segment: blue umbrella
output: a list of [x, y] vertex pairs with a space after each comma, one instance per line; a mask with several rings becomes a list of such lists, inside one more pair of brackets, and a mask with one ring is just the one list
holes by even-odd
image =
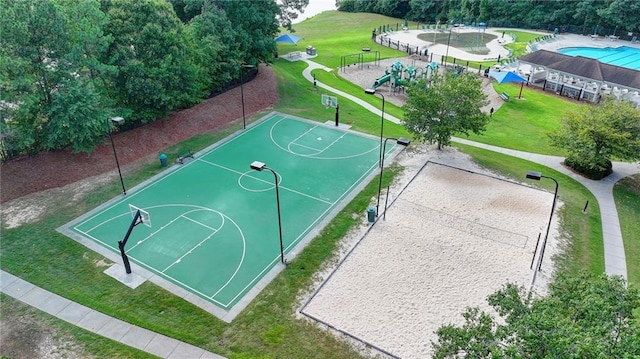
[[521, 83], [520, 92], [518, 98], [522, 98], [521, 97], [523, 86], [527, 81], [527, 80], [512, 72], [508, 71], [509, 72], [489, 72], [488, 76], [496, 79], [499, 84], [507, 83], [512, 82]]
[[275, 39], [275, 42], [290, 43], [296, 45], [301, 39], [302, 38], [292, 34], [284, 34], [282, 35], [281, 35]]

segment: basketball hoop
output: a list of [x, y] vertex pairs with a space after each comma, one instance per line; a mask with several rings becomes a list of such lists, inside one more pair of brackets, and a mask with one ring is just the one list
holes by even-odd
[[327, 109], [327, 110], [331, 107], [332, 107], [331, 105], [331, 101], [329, 100], [328, 99], [325, 103], [325, 109]]

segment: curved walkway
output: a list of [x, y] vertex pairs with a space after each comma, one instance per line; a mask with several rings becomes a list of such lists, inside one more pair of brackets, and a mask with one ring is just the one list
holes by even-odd
[[[601, 214], [605, 265], [605, 272], [609, 275], [618, 275], [627, 280], [627, 271], [623, 240], [620, 227], [618, 215], [613, 196], [613, 188], [616, 182], [625, 177], [640, 173], [640, 166], [634, 163], [618, 162], [613, 162], [613, 173], [603, 180], [598, 181], [587, 179], [568, 170], [562, 165], [563, 157], [543, 155], [508, 149], [458, 138], [452, 139], [457, 142], [528, 160], [549, 167], [570, 177], [585, 186], [597, 199]], [[356, 97], [316, 81], [317, 86], [326, 89], [346, 98], [362, 106], [368, 110], [378, 115], [383, 114], [380, 110]], [[303, 72], [303, 76], [310, 81], [314, 81], [310, 71], [315, 69], [332, 70], [322, 65], [309, 60], [303, 60], [309, 65]], [[385, 113], [384, 118], [395, 123], [401, 123], [401, 119]]]
[[94, 333], [159, 357], [171, 359], [225, 359], [223, 357], [186, 343], [139, 327], [106, 315], [45, 290], [4, 271], [0, 271], [0, 288], [1, 292], [60, 319]]

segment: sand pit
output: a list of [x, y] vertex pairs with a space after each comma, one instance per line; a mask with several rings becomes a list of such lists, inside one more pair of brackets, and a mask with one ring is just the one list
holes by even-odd
[[[480, 170], [471, 165], [472, 172], [431, 162], [419, 170], [408, 168], [406, 177], [417, 173], [411, 182], [395, 190], [396, 198], [391, 198], [385, 220], [379, 219], [354, 247], [302, 309], [303, 313], [396, 357], [407, 358], [428, 358], [431, 352], [431, 341], [436, 339], [434, 332], [444, 323], [463, 323], [462, 312], [467, 306], [478, 306], [488, 311], [485, 298], [509, 281], [529, 288], [534, 272], [530, 267], [539, 233], [544, 235], [553, 199], [552, 193], [475, 172]], [[453, 150], [436, 154], [455, 166], [470, 166]], [[552, 246], [550, 242], [542, 271], [538, 273], [537, 286], [549, 275]], [[419, 156], [408, 154], [408, 158], [416, 162]]]

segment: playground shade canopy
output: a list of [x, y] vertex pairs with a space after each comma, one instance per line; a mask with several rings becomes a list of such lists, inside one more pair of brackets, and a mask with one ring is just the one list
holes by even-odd
[[514, 82], [520, 83], [527, 82], [527, 80], [514, 73], [510, 71], [508, 72], [489, 72], [489, 77], [496, 79], [499, 84]]
[[521, 83], [520, 90], [518, 97], [520, 99], [522, 95], [522, 91], [524, 84], [528, 81], [513, 72], [510, 71], [506, 72], [489, 72], [488, 76], [496, 79], [499, 84], [508, 83], [510, 82]]
[[285, 34], [278, 36], [275, 40], [275, 42], [286, 43], [294, 44], [294, 45], [302, 39], [301, 37], [291, 34]]

